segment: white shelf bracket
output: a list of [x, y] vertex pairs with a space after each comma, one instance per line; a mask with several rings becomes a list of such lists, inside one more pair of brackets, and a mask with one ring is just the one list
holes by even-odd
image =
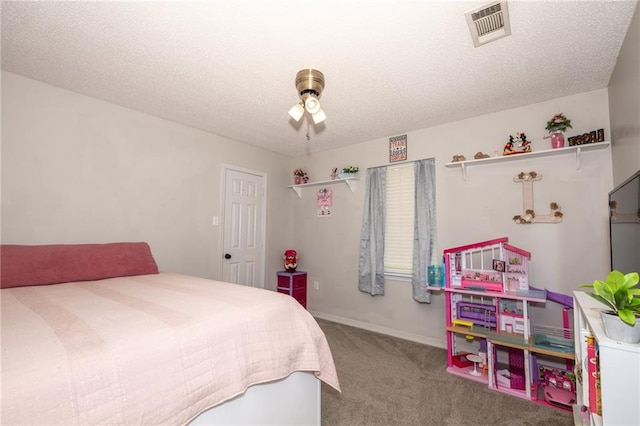
[[463, 181], [466, 181], [467, 179], [467, 170], [466, 163], [463, 162], [461, 165], [462, 173], [463, 177]]
[[357, 181], [352, 179], [345, 179], [345, 181], [344, 181], [347, 185], [350, 188], [351, 192], [355, 192], [355, 191], [357, 187]]
[[300, 198], [302, 197], [302, 189], [298, 186], [291, 186], [291, 187], [297, 195], [299, 199]]
[[576, 151], [576, 170], [579, 170], [580, 168], [580, 161], [581, 147], [578, 147]]

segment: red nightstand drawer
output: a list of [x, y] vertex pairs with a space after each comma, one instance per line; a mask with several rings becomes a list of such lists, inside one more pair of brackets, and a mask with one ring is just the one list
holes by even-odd
[[277, 283], [278, 287], [302, 288], [306, 287], [306, 282], [307, 280], [306, 273], [292, 273], [294, 274], [283, 272], [278, 272], [278, 281]]
[[294, 290], [297, 289], [302, 289], [306, 288], [307, 282], [306, 275], [301, 275], [297, 276], [292, 277], [292, 287]]
[[306, 272], [298, 272], [290, 273], [285, 271], [277, 272], [277, 291], [281, 293], [287, 294], [295, 298], [306, 310], [306, 296], [307, 276]]
[[295, 292], [291, 295], [295, 299], [306, 309], [306, 290], [304, 291], [293, 291]]

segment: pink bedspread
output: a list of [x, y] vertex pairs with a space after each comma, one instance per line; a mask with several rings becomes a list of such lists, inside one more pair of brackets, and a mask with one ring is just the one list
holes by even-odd
[[156, 274], [34, 287], [1, 289], [2, 375], [1, 424], [63, 424], [67, 425], [112, 424], [185, 424], [202, 411], [244, 392], [248, 386], [283, 378], [295, 371], [312, 371], [320, 379], [339, 390], [339, 385], [331, 353], [324, 335], [315, 321], [294, 299], [283, 294], [177, 274]]

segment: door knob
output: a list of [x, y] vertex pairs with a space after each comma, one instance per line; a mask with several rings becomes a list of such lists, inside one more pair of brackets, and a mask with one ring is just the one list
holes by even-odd
[[225, 259], [231, 259], [232, 256], [228, 253], [227, 252], [224, 256]]

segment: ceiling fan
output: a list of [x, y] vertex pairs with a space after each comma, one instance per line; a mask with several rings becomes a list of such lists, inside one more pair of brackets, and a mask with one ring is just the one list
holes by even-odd
[[315, 124], [321, 123], [326, 119], [326, 115], [322, 109], [319, 101], [325, 82], [323, 73], [314, 69], [303, 69], [296, 74], [295, 85], [301, 101], [292, 107], [288, 113], [296, 122], [301, 119], [305, 111], [310, 114]]

